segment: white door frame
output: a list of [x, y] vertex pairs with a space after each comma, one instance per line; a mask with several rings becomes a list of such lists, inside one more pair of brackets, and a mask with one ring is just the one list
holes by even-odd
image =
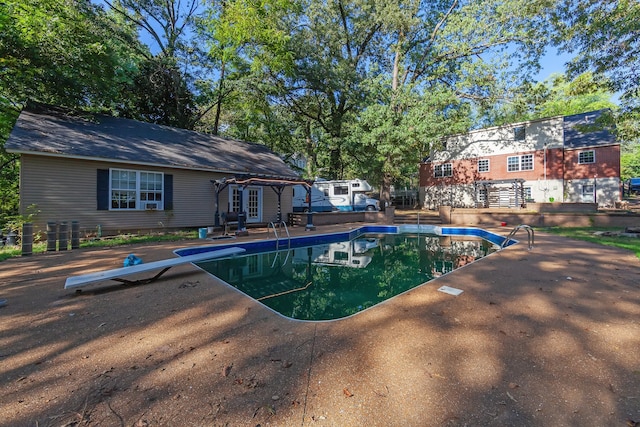
[[237, 193], [239, 186], [237, 185], [229, 185], [229, 193], [230, 209], [233, 211], [243, 211], [247, 213], [246, 220], [247, 223], [255, 223], [262, 222], [263, 212], [263, 186], [250, 186], [244, 187], [243, 200], [243, 205], [242, 209], [238, 209], [238, 205], [239, 199]]

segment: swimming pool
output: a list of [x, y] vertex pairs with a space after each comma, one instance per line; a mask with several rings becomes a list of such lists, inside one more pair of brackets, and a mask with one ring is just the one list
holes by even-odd
[[346, 317], [364, 310], [498, 250], [506, 238], [481, 229], [408, 225], [396, 226], [364, 226], [348, 232], [298, 237], [276, 240], [267, 240], [181, 249], [175, 252], [182, 256], [233, 246], [244, 248], [247, 252], [241, 256], [201, 262], [197, 266], [284, 316], [300, 320], [331, 320]]

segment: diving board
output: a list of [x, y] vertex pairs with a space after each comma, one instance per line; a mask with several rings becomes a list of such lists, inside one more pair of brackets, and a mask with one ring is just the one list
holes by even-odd
[[[68, 277], [65, 283], [64, 289], [77, 288], [90, 284], [107, 280], [113, 280], [130, 285], [151, 283], [156, 280], [172, 267], [178, 265], [203, 261], [222, 257], [236, 255], [247, 251], [242, 248], [233, 247], [223, 249], [208, 251], [186, 256], [163, 260], [140, 264], [132, 266]], [[155, 276], [146, 279], [134, 280], [123, 279], [122, 277], [134, 274], [156, 270], [161, 269]]]

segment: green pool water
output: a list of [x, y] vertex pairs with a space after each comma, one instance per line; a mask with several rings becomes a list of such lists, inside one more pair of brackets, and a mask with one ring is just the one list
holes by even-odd
[[485, 240], [469, 236], [448, 236], [400, 234], [367, 234], [352, 240], [270, 252], [258, 253], [232, 258], [199, 263], [199, 266], [227, 283], [286, 317], [302, 320], [332, 320], [352, 315], [485, 256], [497, 250], [497, 246]]

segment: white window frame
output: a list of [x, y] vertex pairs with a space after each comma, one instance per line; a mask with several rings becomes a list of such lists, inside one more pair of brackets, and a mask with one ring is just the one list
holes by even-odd
[[[587, 150], [579, 152], [578, 157], [578, 164], [594, 164], [595, 162], [595, 150]], [[591, 161], [585, 161], [584, 156], [588, 154], [590, 154]]]
[[[478, 172], [481, 173], [488, 173], [490, 170], [490, 160], [488, 159], [479, 159], [478, 162]], [[485, 168], [481, 165], [485, 165], [486, 164]]]
[[446, 163], [438, 165], [434, 165], [434, 177], [436, 178], [451, 177], [452, 175], [452, 164], [450, 163]]
[[[534, 159], [533, 154], [524, 154], [526, 155], [515, 156], [511, 156], [507, 157], [507, 172], [511, 172], [530, 171], [534, 170]], [[525, 168], [522, 166], [530, 164], [530, 167]]]
[[[164, 210], [165, 191], [164, 186], [164, 173], [153, 171], [113, 168], [109, 168], [109, 210], [114, 211], [129, 211], [152, 210]], [[154, 178], [154, 185], [159, 183], [160, 189], [154, 188], [143, 188], [141, 177], [143, 173], [146, 178], [150, 175], [160, 178], [157, 182]], [[114, 176], [114, 172], [121, 173], [126, 173], [129, 177], [129, 185], [121, 187], [115, 185]], [[114, 202], [123, 201], [123, 199], [114, 197], [117, 193], [127, 192], [126, 200], [128, 204], [133, 203], [133, 207], [122, 207], [114, 206]], [[148, 200], [149, 194], [153, 194], [153, 200]]]

